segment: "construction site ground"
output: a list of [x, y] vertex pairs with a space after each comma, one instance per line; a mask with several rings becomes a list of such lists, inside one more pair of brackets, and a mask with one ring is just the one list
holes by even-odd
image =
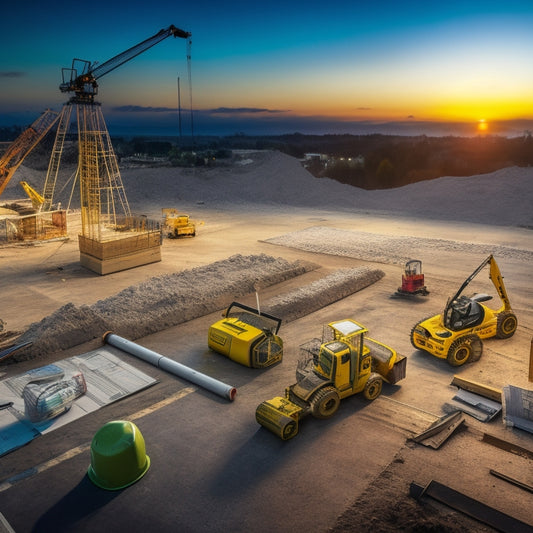
[[[384, 278], [355, 293], [280, 327], [286, 350], [282, 364], [262, 371], [241, 366], [207, 349], [207, 328], [220, 317], [222, 309], [135, 340], [139, 344], [237, 388], [236, 400], [230, 401], [110, 347], [113, 352], [158, 380], [158, 384], [39, 437], [0, 459], [0, 511], [4, 518], [4, 528], [16, 531], [131, 531], [244, 532], [447, 531], [490, 532], [494, 529], [427, 497], [417, 501], [408, 495], [411, 482], [424, 486], [434, 480], [533, 526], [532, 493], [489, 474], [492, 469], [531, 486], [533, 481], [532, 457], [505, 451], [482, 440], [487, 433], [533, 453], [533, 435], [504, 425], [501, 415], [486, 423], [465, 414], [466, 423], [437, 450], [408, 440], [444, 415], [443, 407], [458, 390], [450, 384], [455, 375], [496, 388], [511, 385], [531, 390], [528, 373], [533, 324], [531, 271], [533, 244], [530, 229], [364, 212], [254, 206], [232, 210], [189, 204], [203, 222], [195, 238], [163, 240], [161, 262], [101, 277], [79, 266], [77, 214], [69, 215], [70, 240], [7, 247], [0, 249], [2, 314], [7, 330], [22, 331], [69, 303], [88, 306], [152, 278], [207, 265], [237, 255], [265, 255], [312, 263], [317, 267], [290, 280], [258, 288], [261, 303], [304, 286], [341, 268], [371, 267], [384, 271]], [[358, 396], [343, 400], [336, 415], [329, 420], [303, 419], [298, 436], [286, 442], [257, 425], [254, 411], [261, 401], [280, 395], [294, 381], [299, 344], [321, 335], [323, 324], [342, 318], [353, 318], [368, 327], [372, 336], [407, 356], [407, 377], [395, 386], [385, 385], [381, 397], [370, 403]], [[416, 322], [442, 311], [447, 299], [488, 254], [495, 253], [520, 325], [512, 339], [484, 341], [484, 354], [479, 361], [456, 369], [436, 358], [413, 349], [408, 333]], [[141, 480], [122, 491], [104, 491], [87, 479], [91, 440], [98, 429], [111, 420], [131, 420], [141, 429], [152, 466]], [[416, 299], [390, 298], [401, 282], [403, 259], [422, 259], [429, 296]], [[100, 337], [87, 343], [17, 363], [4, 362], [0, 368], [1, 379], [101, 346]], [[477, 293], [492, 290], [487, 272], [476, 278]], [[238, 300], [255, 307], [257, 294], [251, 292]], [[210, 291], [208, 280], [198, 280], [197, 290], [204, 294]], [[316, 231], [315, 249], [308, 252], [309, 232]], [[307, 244], [298, 245], [299, 235]]]

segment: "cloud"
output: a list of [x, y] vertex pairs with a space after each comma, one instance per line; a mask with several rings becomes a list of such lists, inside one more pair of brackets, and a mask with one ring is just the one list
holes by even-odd
[[27, 74], [26, 73], [19, 71], [0, 71], [0, 78], [19, 78], [23, 77]]
[[270, 113], [274, 114], [287, 112], [287, 110], [273, 110], [265, 108], [246, 108], [244, 107], [236, 108], [220, 107], [213, 109], [209, 110], [209, 113], [216, 114], [247, 114], [266, 113]]
[[141, 106], [129, 105], [121, 106], [113, 107], [112, 110], [118, 112], [140, 112], [142, 113], [147, 112], [154, 113], [176, 112], [176, 108], [162, 107]]
[[356, 110], [363, 111], [368, 111], [373, 109], [370, 107], [357, 107]]

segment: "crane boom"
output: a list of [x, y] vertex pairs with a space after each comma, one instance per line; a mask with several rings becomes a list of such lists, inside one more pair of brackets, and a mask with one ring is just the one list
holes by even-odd
[[[112, 58], [100, 65], [96, 63], [92, 64], [88, 61], [74, 58], [71, 69], [63, 68], [63, 81], [60, 86], [61, 92], [75, 92], [74, 100], [81, 102], [91, 102], [97, 93], [98, 84], [97, 80], [127, 62], [139, 55], [163, 40], [171, 36], [188, 39], [191, 37], [191, 33], [180, 29], [172, 25], [165, 29], [162, 29], [154, 35]], [[76, 68], [79, 63], [81, 66], [81, 74], [78, 74], [78, 68]]]
[[59, 113], [51, 110], [47, 109], [25, 130], [12, 143], [0, 159], [0, 196], [7, 186], [13, 175], [25, 158], [44, 137], [59, 118]]

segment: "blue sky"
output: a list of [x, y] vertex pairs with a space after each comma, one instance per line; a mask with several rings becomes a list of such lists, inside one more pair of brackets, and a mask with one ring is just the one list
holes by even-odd
[[29, 124], [46, 108], [60, 109], [69, 96], [60, 92], [61, 69], [71, 67], [73, 57], [102, 63], [172, 24], [192, 33], [191, 64], [193, 93], [189, 93], [185, 39], [169, 38], [99, 80], [99, 98], [111, 133], [176, 133], [178, 126], [178, 77], [180, 81], [183, 132], [190, 131], [191, 101], [194, 133], [229, 135], [240, 132], [247, 134], [385, 132], [413, 134], [477, 133], [480, 121], [489, 133], [518, 134], [533, 124], [533, 65], [533, 1], [481, 2], [420, 2], [296, 1], [244, 2], [133, 2], [96, 0], [90, 3], [29, 1], [10, 5], [4, 13], [4, 25], [0, 38], [0, 125]]

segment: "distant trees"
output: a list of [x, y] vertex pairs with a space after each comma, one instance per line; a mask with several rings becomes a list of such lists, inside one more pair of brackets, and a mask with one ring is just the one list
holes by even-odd
[[[467, 176], [492, 172], [498, 169], [514, 165], [522, 166], [533, 165], [533, 135], [527, 133], [522, 137], [514, 138], [492, 137], [493, 136], [468, 138], [452, 137], [429, 137], [425, 136], [411, 137], [385, 136], [352, 136], [350, 145], [346, 138], [342, 137], [337, 145], [328, 138], [322, 149], [317, 147], [316, 138], [309, 143], [315, 152], [333, 154], [328, 163], [320, 169], [310, 169], [314, 175], [333, 179], [367, 189], [393, 188], [420, 181], [445, 176]], [[363, 168], [354, 168], [346, 163], [346, 157], [360, 155], [364, 158]]]
[[[150, 156], [168, 158], [170, 164], [178, 166], [200, 166], [216, 164], [231, 156], [235, 149], [277, 150], [300, 159], [309, 153], [328, 154], [327, 164], [320, 160], [305, 163], [308, 170], [317, 177], [328, 177], [343, 183], [366, 189], [392, 188], [419, 181], [432, 179], [443, 176], [466, 176], [491, 172], [498, 169], [514, 165], [522, 166], [533, 165], [533, 134], [526, 131], [523, 136], [511, 138], [491, 136], [465, 138], [461, 137], [396, 136], [379, 134], [363, 135], [306, 135], [299, 133], [275, 136], [253, 136], [238, 134], [226, 137], [199, 137], [188, 140], [189, 145], [185, 146], [163, 138], [138, 137], [133, 139], [113, 138], [113, 145], [119, 158], [141, 153]], [[0, 141], [7, 142], [14, 140], [25, 128], [13, 126], [0, 128]], [[49, 154], [54, 136], [49, 134], [34, 151], [37, 157], [42, 149]], [[71, 139], [72, 149], [69, 155], [74, 165], [76, 161], [76, 139]], [[361, 162], [354, 164], [353, 158], [361, 157]], [[25, 163], [33, 163], [30, 156]]]

